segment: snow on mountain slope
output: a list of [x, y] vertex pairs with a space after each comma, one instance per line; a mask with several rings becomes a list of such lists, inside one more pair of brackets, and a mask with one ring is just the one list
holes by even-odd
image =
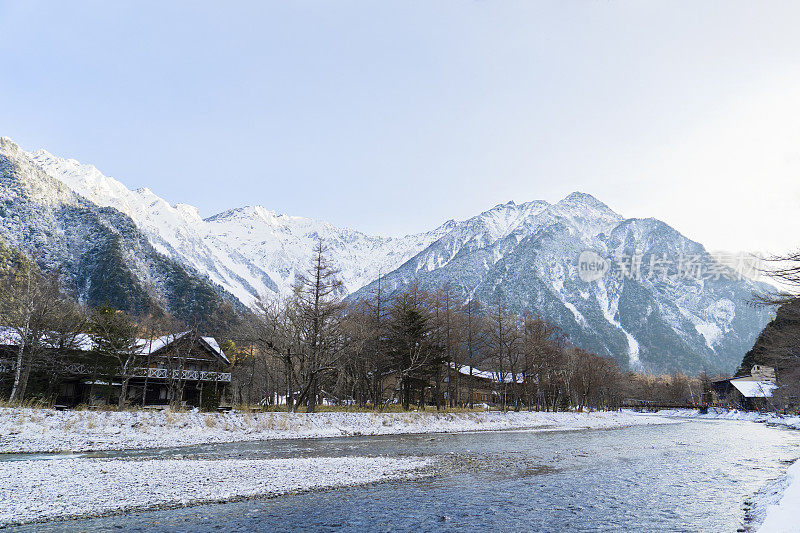
[[614, 357], [629, 368], [657, 371], [728, 371], [737, 364], [767, 320], [767, 311], [753, 309], [747, 304], [757, 285], [745, 279], [695, 279], [673, 276], [665, 280], [606, 276], [591, 285], [579, 279], [576, 259], [582, 251], [592, 250], [613, 264], [620, 258], [637, 254], [647, 259], [667, 257], [676, 262], [682, 257], [695, 256], [714, 267], [714, 260], [703, 247], [656, 219], [626, 219], [589, 194], [574, 192], [555, 204], [542, 201], [501, 204], [464, 221], [449, 221], [433, 231], [399, 238], [376, 237], [308, 218], [281, 215], [260, 206], [236, 208], [202, 220], [196, 209], [184, 204], [171, 205], [148, 189], [131, 191], [118, 181], [103, 175], [96, 168], [40, 151], [29, 155], [41, 169], [96, 205], [113, 207], [130, 217], [160, 253], [207, 276], [247, 305], [253, 305], [260, 295], [288, 294], [297, 274], [309, 266], [317, 240], [322, 239], [347, 291], [354, 299], [366, 297], [380, 274], [388, 291], [401, 290], [415, 280], [430, 290], [450, 283], [465, 299], [474, 298], [487, 303], [501, 297], [513, 310], [539, 313], [561, 327], [577, 345], [600, 354]]
[[[414, 281], [430, 291], [447, 284], [465, 301], [472, 298], [485, 303], [502, 299], [513, 311], [538, 313], [562, 328], [577, 345], [599, 354], [616, 358], [621, 364], [635, 370], [667, 371], [732, 371], [768, 319], [767, 309], [755, 309], [748, 303], [759, 285], [726, 272], [704, 248], [656, 219], [626, 219], [590, 195], [575, 192], [553, 205], [542, 202], [502, 204], [466, 221], [454, 223], [453, 228], [383, 280], [383, 287], [391, 293], [402, 290]], [[578, 276], [578, 256], [587, 249], [595, 252], [616, 270], [590, 283]], [[681, 259], [694, 258], [723, 275], [697, 279], [677, 272]], [[646, 262], [641, 275], [625, 276], [615, 267], [636, 255]], [[669, 277], [650, 276], [648, 261], [664, 257], [672, 262]], [[366, 297], [372, 286], [366, 286], [351, 298]]]
[[330, 260], [339, 270], [346, 292], [353, 292], [377, 278], [379, 274], [393, 270], [419, 251], [429, 245], [441, 232], [441, 228], [427, 233], [396, 238], [376, 237], [308, 218], [277, 214], [260, 206], [249, 206], [228, 211], [206, 219], [206, 242], [213, 248], [235, 250], [263, 268], [278, 284], [279, 292], [288, 293], [297, 273], [309, 265], [316, 244], [320, 238], [327, 249]]
[[319, 238], [323, 238], [333, 264], [338, 268], [347, 293], [354, 291], [386, 272], [393, 270], [428, 245], [441, 234], [442, 229], [422, 234], [396, 238], [375, 237], [308, 218], [280, 215], [259, 206], [231, 210], [203, 220], [195, 207], [184, 204], [171, 205], [147, 188], [132, 191], [115, 179], [104, 175], [92, 165], [84, 165], [72, 159], [57, 158], [43, 149], [29, 155], [43, 171], [61, 181], [71, 189], [95, 204], [115, 208], [131, 217], [159, 252], [208, 276], [247, 305], [253, 305], [258, 297], [278, 293], [285, 295], [289, 293], [297, 273], [305, 270], [310, 263], [314, 248]]
[[187, 269], [159, 253], [132, 219], [118, 210], [96, 205], [48, 174], [23, 150], [9, 139], [0, 137], [0, 239], [31, 256], [42, 268], [59, 270], [64, 288], [89, 305], [109, 304], [137, 313], [149, 313], [165, 308], [181, 319], [197, 314], [199, 308], [207, 317], [226, 304], [239, 305], [235, 298], [219, 287], [211, 285], [203, 275]]

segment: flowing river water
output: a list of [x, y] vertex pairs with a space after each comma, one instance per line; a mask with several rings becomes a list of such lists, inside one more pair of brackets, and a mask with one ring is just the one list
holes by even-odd
[[800, 456], [800, 433], [747, 422], [691, 420], [669, 425], [639, 426], [609, 430], [557, 431], [519, 431], [248, 442], [141, 451], [96, 453], [88, 456], [148, 459], [171, 458], [265, 458], [335, 456], [423, 456], [435, 459], [430, 477], [220, 504], [208, 504], [176, 509], [143, 511], [115, 516], [32, 525], [9, 529], [13, 531], [552, 531], [734, 531], [746, 529], [757, 494], [782, 478], [789, 463]]

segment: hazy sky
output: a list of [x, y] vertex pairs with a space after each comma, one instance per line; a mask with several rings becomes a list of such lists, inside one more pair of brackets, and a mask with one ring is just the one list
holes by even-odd
[[191, 2], [0, 2], [0, 132], [30, 150], [41, 148], [94, 165], [132, 188], [147, 186], [171, 202], [193, 203], [207, 216], [232, 207], [257, 203], [282, 213], [310, 216], [375, 234], [401, 234], [427, 230], [451, 218], [462, 219], [509, 200], [557, 200], [575, 189], [591, 193], [625, 216], [659, 217], [712, 249], [778, 251], [800, 246], [800, 2], [608, 1], [445, 1]]

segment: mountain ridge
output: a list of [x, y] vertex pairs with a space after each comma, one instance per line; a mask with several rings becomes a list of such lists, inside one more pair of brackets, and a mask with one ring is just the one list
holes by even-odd
[[660, 371], [687, 370], [725, 371], [734, 368], [767, 320], [766, 311], [748, 310], [744, 300], [760, 286], [746, 279], [671, 280], [603, 278], [587, 283], [579, 278], [576, 261], [580, 253], [590, 249], [614, 266], [626, 255], [652, 258], [667, 255], [674, 260], [691, 253], [721, 272], [730, 275], [702, 246], [656, 218], [626, 218], [595, 197], [577, 190], [555, 203], [538, 200], [499, 204], [465, 220], [449, 220], [431, 231], [399, 237], [378, 237], [310, 218], [279, 214], [260, 205], [232, 208], [203, 219], [196, 208], [187, 204], [170, 204], [145, 187], [133, 191], [91, 166], [40, 151], [27, 154], [42, 172], [97, 207], [114, 209], [128, 216], [159, 253], [192, 271], [200, 272], [248, 306], [254, 306], [260, 297], [288, 296], [295, 278], [309, 263], [318, 239], [322, 239], [351, 299], [367, 297], [379, 276], [389, 292], [397, 292], [415, 281], [431, 289], [453, 284], [464, 302], [473, 297], [488, 302], [500, 299], [513, 310], [541, 312], [565, 331], [576, 344], [602, 355], [612, 356], [631, 369]]
[[158, 252], [132, 219], [115, 208], [98, 206], [69, 189], [66, 185], [44, 172], [23, 150], [6, 138], [0, 138], [0, 233], [7, 243], [25, 252], [46, 269], [59, 271], [66, 291], [91, 305], [109, 304], [139, 314], [156, 312], [165, 308], [182, 320], [191, 321], [202, 314], [207, 318], [227, 304], [232, 308], [242, 305], [221, 287], [207, 282], [201, 273], [183, 268]]

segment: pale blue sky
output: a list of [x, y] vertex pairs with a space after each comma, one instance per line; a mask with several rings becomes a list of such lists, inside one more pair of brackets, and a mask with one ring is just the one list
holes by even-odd
[[259, 204], [283, 213], [310, 216], [371, 233], [400, 234], [427, 230], [450, 218], [461, 219], [508, 200], [557, 200], [575, 189], [590, 192], [626, 216], [657, 216], [713, 249], [779, 250], [800, 245], [800, 39], [798, 2], [428, 1], [210, 2], [0, 2], [0, 132], [30, 150], [41, 148], [94, 165], [132, 188], [147, 186], [171, 202], [195, 204], [205, 216], [240, 205]]

